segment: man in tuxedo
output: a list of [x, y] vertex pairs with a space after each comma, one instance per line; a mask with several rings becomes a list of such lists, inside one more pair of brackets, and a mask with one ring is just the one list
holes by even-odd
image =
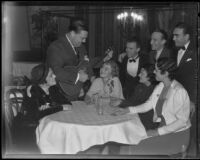
[[71, 23], [69, 27], [69, 32], [64, 35], [66, 36], [61, 37], [57, 40], [51, 43], [47, 50], [47, 60], [46, 58], [47, 63], [52, 69], [56, 76], [57, 84], [63, 89], [61, 89], [65, 95], [70, 99], [68, 100], [76, 100], [79, 94], [83, 84], [88, 78], [88, 75], [84, 66], [85, 65], [80, 65], [80, 62], [86, 62], [89, 60], [88, 59], [84, 53], [79, 51], [83, 50], [82, 43], [85, 43], [87, 38], [88, 34], [87, 28], [83, 21], [78, 19], [74, 19]]
[[166, 47], [167, 40], [168, 38], [167, 34], [164, 30], [158, 29], [154, 31], [151, 36], [151, 40], [150, 42], [152, 51], [149, 54], [149, 63], [154, 64], [155, 64], [155, 63], [159, 58], [170, 57], [168, 58], [172, 57], [172, 51]]
[[193, 113], [192, 120], [191, 119], [192, 124], [191, 131], [191, 141], [190, 148], [193, 146], [191, 145], [195, 146], [194, 151], [196, 147], [197, 149], [196, 140], [197, 142], [196, 135], [196, 127], [197, 129], [196, 120], [196, 115], [195, 108], [197, 89], [197, 71], [196, 67], [197, 61], [196, 63], [197, 56], [196, 58], [197, 48], [192, 42], [191, 39], [192, 34], [191, 33], [191, 28], [187, 25], [186, 24], [181, 22], [176, 25], [173, 31], [173, 39], [175, 43], [175, 45], [178, 49], [177, 59], [177, 63], [178, 69], [175, 76], [176, 80], [180, 82], [184, 87], [187, 91], [189, 95], [191, 103], [194, 108], [191, 108], [191, 113]]
[[127, 40], [126, 47], [126, 55], [123, 59], [121, 63], [119, 64], [120, 72], [120, 80], [122, 84], [124, 97], [127, 98], [129, 98], [134, 91], [134, 90], [136, 86], [139, 82], [139, 78], [138, 75], [141, 69], [141, 68], [147, 60], [145, 57], [140, 54], [140, 45], [139, 41], [135, 38], [129, 38], [131, 39]]

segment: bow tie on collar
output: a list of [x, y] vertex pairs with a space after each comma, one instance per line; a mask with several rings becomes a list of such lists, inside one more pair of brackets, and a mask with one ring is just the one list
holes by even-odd
[[129, 58], [128, 62], [129, 61], [130, 64], [132, 62], [136, 62], [136, 60], [138, 57], [138, 56], [135, 58]]
[[180, 49], [178, 50], [183, 49], [181, 50], [186, 50], [185, 46], [183, 46], [178, 48]]

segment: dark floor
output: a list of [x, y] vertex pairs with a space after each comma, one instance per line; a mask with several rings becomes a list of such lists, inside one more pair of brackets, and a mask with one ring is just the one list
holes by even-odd
[[40, 154], [39, 148], [37, 147], [36, 142], [36, 138], [35, 131], [36, 127], [28, 127], [22, 126], [24, 127], [15, 127], [13, 130], [13, 140], [14, 146], [12, 150], [14, 153], [15, 154]]

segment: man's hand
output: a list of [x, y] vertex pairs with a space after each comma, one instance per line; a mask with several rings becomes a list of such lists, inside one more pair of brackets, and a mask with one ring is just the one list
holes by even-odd
[[72, 110], [72, 105], [68, 104], [63, 104], [63, 110]]
[[148, 130], [147, 133], [148, 138], [149, 137], [158, 136], [159, 134], [157, 129], [153, 129], [155, 130]]
[[196, 109], [195, 110], [195, 105], [191, 100], [190, 102], [190, 118], [193, 117], [194, 114]]
[[123, 115], [129, 113], [131, 111], [127, 108], [124, 109], [120, 108], [116, 108], [115, 111], [110, 115], [116, 115], [114, 116]]
[[122, 53], [118, 56], [118, 60], [121, 64], [124, 58], [127, 54], [126, 52]]
[[103, 59], [104, 62], [110, 60], [113, 56], [113, 50], [108, 50], [107, 53], [106, 57]]
[[83, 70], [81, 70], [77, 73], [79, 73], [79, 81], [84, 82], [87, 80], [88, 80], [88, 74]]

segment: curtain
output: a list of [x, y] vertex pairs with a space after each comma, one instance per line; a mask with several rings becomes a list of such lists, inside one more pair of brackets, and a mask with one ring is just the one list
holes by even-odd
[[[100, 56], [104, 55], [105, 51], [110, 45], [114, 47], [115, 58], [116, 57], [125, 50], [126, 39], [130, 36], [136, 36], [140, 39], [142, 46], [143, 53], [146, 54], [151, 50], [150, 40], [151, 34], [155, 29], [159, 28], [164, 30], [168, 33], [169, 37], [169, 46], [173, 46], [172, 34], [174, 26], [181, 21], [186, 22], [192, 26], [194, 31], [196, 31], [197, 21], [197, 3], [185, 4], [184, 3], [178, 4], [172, 4], [171, 5], [161, 6], [163, 7], [157, 6], [149, 7], [148, 5], [135, 9], [130, 6], [130, 10], [126, 9], [129, 7], [109, 6], [82, 6], [76, 7], [78, 15], [80, 15], [86, 19], [89, 25], [89, 38], [88, 49], [92, 53], [90, 53], [93, 57]], [[144, 20], [140, 22], [137, 22], [136, 26], [127, 26], [131, 32], [125, 36], [122, 34], [121, 27], [117, 18], [118, 14], [125, 11], [131, 10], [139, 14], [143, 15]]]

